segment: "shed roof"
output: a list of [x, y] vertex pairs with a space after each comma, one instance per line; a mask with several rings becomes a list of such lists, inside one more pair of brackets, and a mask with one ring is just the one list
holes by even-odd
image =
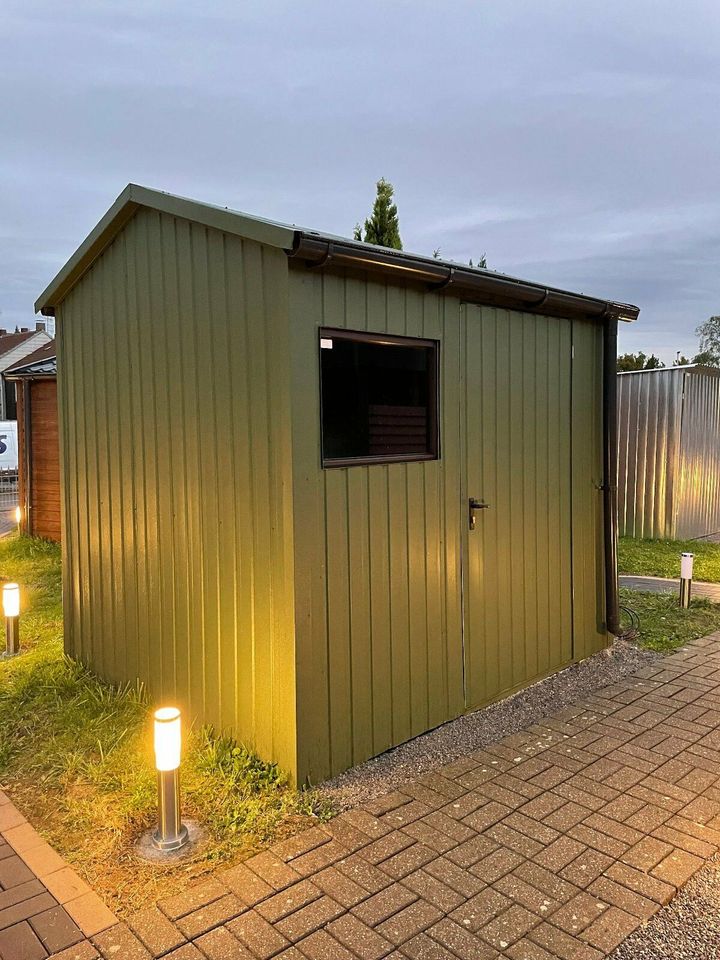
[[21, 363], [7, 370], [2, 374], [9, 379], [31, 378], [41, 376], [57, 376], [56, 349], [54, 338], [23, 359]]
[[587, 296], [485, 270], [435, 258], [416, 255], [264, 219], [229, 209], [199, 202], [130, 183], [35, 302], [35, 310], [52, 317], [58, 305], [139, 208], [144, 207], [160, 211], [284, 250], [288, 256], [315, 268], [353, 267], [390, 275], [402, 281], [416, 281], [467, 299], [536, 312], [603, 319], [610, 318], [631, 321], [637, 318], [639, 310], [636, 306]]

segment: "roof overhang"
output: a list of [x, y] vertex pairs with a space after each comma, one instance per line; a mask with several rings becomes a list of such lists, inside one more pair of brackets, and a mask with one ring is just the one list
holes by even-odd
[[636, 306], [587, 296], [481, 269], [346, 239], [315, 231], [306, 230], [179, 197], [130, 183], [36, 301], [35, 310], [47, 316], [54, 316], [56, 307], [141, 206], [153, 209], [225, 232], [284, 250], [293, 263], [311, 269], [357, 269], [407, 282], [416, 282], [470, 301], [545, 314], [601, 320], [634, 321], [640, 312]]

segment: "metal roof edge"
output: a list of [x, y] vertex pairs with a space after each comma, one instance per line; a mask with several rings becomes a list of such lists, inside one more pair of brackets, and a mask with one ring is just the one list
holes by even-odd
[[618, 376], [659, 373], [664, 373], [676, 371], [682, 371], [700, 373], [705, 373], [714, 376], [720, 376], [720, 368], [711, 366], [706, 364], [680, 364], [668, 366], [640, 370], [620, 371], [616, 372]]
[[285, 250], [289, 257], [304, 261], [315, 269], [331, 265], [345, 265], [380, 271], [429, 283], [431, 288], [477, 298], [490, 297], [490, 301], [521, 309], [564, 315], [585, 315], [597, 319], [614, 319], [632, 322], [639, 314], [639, 307], [567, 291], [499, 273], [338, 237], [318, 231], [306, 230], [130, 183], [35, 302], [35, 311], [54, 317], [56, 307], [141, 206], [156, 210], [234, 235]]
[[296, 231], [292, 227], [244, 214], [240, 212], [184, 198], [131, 183], [126, 186], [117, 199], [37, 299], [34, 306], [35, 311], [47, 316], [54, 316], [55, 308], [117, 235], [141, 206], [196, 222], [222, 231], [283, 249], [292, 248]]

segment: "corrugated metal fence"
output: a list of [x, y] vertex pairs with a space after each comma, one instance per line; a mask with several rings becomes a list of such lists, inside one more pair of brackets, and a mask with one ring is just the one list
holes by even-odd
[[618, 496], [620, 535], [659, 539], [683, 539], [708, 536], [720, 530], [720, 370], [701, 366], [690, 366], [618, 374], [619, 453]]

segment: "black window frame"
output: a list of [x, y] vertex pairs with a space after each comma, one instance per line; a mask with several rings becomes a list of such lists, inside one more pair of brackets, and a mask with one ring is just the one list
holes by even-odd
[[[323, 469], [329, 468], [416, 462], [426, 462], [440, 459], [440, 344], [439, 340], [398, 335], [322, 327], [318, 331], [318, 385], [320, 397], [320, 456]], [[420, 347], [432, 350], [432, 360], [428, 368], [429, 381], [428, 386], [429, 408], [428, 412], [430, 448], [428, 452], [423, 454], [417, 453], [409, 454], [331, 458], [326, 458], [324, 454], [324, 424], [322, 374], [322, 349], [321, 343], [322, 339], [345, 340], [374, 344], [413, 347]]]

